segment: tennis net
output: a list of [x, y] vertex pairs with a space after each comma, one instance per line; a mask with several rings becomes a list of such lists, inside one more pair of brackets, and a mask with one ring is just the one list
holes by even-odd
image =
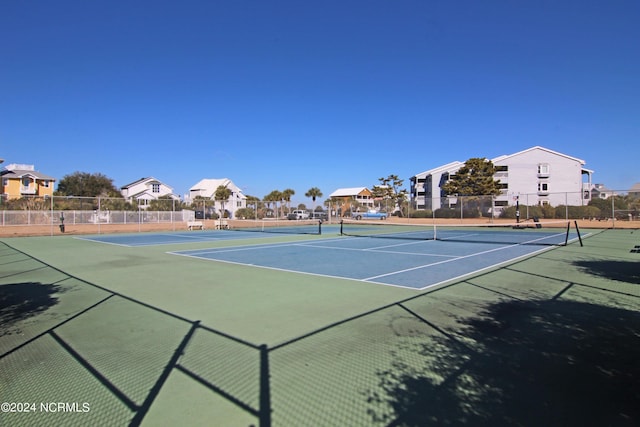
[[412, 224], [373, 222], [349, 221], [343, 220], [340, 226], [340, 234], [348, 236], [415, 240], [435, 240], [451, 242], [485, 243], [560, 246], [567, 245], [570, 240], [580, 237], [577, 226], [572, 230], [570, 221], [528, 222], [492, 224]]
[[236, 220], [230, 230], [238, 231], [257, 232], [295, 234], [309, 234], [318, 235], [322, 234], [322, 221], [316, 220], [293, 220], [266, 219], [262, 220]]

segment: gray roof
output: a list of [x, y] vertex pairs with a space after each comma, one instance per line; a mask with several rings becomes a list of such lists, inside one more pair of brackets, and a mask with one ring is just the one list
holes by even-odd
[[6, 169], [0, 172], [0, 176], [11, 178], [21, 178], [25, 176], [30, 176], [42, 180], [48, 180], [55, 181], [55, 178], [52, 177], [33, 170], [19, 170], [21, 169], [7, 170]]

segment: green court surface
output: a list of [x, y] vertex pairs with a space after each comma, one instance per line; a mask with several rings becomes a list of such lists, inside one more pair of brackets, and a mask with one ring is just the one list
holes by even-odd
[[355, 280], [175, 255], [171, 252], [272, 243], [322, 241], [326, 236], [276, 236], [124, 247], [66, 236], [0, 239], [0, 426], [102, 425], [189, 426], [405, 426], [444, 425], [499, 426], [632, 426], [640, 424], [640, 250], [639, 230], [592, 230], [582, 248], [578, 243], [552, 248], [423, 290], [377, 285]]

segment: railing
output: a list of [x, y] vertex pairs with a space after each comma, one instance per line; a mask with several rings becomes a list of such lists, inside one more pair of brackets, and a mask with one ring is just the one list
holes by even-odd
[[185, 222], [194, 219], [194, 211], [189, 210], [173, 211], [119, 211], [71, 210], [42, 210], [26, 209], [24, 210], [0, 210], [0, 226], [48, 225], [58, 225], [63, 224], [67, 225], [124, 224], [144, 224]]
[[26, 195], [35, 195], [37, 191], [35, 187], [36, 186], [22, 186], [21, 189], [21, 194]]

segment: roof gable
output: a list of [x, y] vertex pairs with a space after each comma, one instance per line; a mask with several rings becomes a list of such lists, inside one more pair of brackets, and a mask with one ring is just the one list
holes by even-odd
[[55, 181], [55, 178], [52, 177], [33, 170], [23, 170], [15, 169], [13, 170], [4, 170], [0, 172], [0, 176], [11, 179], [11, 178], [15, 179], [19, 179], [27, 176], [32, 177], [39, 180], [44, 180]]
[[146, 177], [125, 185], [120, 188], [125, 189], [147, 182], [152, 183], [157, 183], [162, 184], [162, 182], [158, 180], [153, 177]]
[[358, 195], [363, 195], [363, 193], [370, 196], [372, 194], [370, 190], [366, 187], [353, 187], [351, 188], [344, 188], [338, 189], [329, 195], [329, 197], [348, 197]]
[[495, 164], [496, 162], [506, 160], [510, 158], [526, 154], [530, 152], [538, 150], [546, 152], [551, 154], [569, 159], [577, 162], [583, 165], [587, 163], [583, 160], [558, 152], [549, 149], [541, 146], [534, 146], [522, 151], [518, 152], [508, 155], [502, 155], [495, 158], [490, 161]]
[[418, 174], [415, 176], [425, 176], [437, 174], [443, 172], [452, 172], [457, 171], [460, 167], [464, 165], [464, 163], [459, 161], [455, 161], [429, 170], [428, 170]]
[[190, 193], [200, 193], [196, 195], [207, 197], [213, 197], [218, 187], [223, 186], [228, 188], [233, 192], [242, 194], [239, 197], [244, 197], [242, 190], [229, 179], [227, 178], [223, 178], [221, 179], [203, 179], [197, 183], [189, 189]]

